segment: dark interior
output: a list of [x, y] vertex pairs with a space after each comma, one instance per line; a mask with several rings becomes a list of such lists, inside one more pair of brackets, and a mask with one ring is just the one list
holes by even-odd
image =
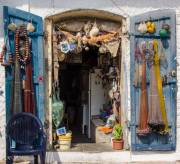
[[82, 55], [82, 58], [81, 63], [61, 63], [62, 67], [61, 67], [59, 75], [60, 87], [60, 96], [61, 100], [65, 102], [65, 115], [62, 124], [64, 124], [67, 128], [67, 129], [71, 130], [73, 135], [72, 140], [73, 143], [84, 143], [91, 142], [89, 138], [88, 140], [87, 134], [87, 130], [85, 127], [85, 134], [82, 134], [82, 128], [83, 112], [82, 105], [83, 103], [88, 104], [88, 99], [89, 81], [88, 76], [89, 72], [92, 68], [98, 64], [98, 60], [97, 55], [98, 57], [97, 49], [93, 47], [90, 47], [89, 51], [83, 51], [81, 55]]

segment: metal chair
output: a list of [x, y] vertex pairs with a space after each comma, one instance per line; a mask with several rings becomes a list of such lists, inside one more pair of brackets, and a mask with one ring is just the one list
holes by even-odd
[[40, 157], [41, 164], [45, 164], [46, 148], [46, 136], [43, 130], [43, 126], [41, 122], [37, 117], [30, 113], [26, 113], [22, 112], [24, 113], [19, 113], [13, 116], [8, 122], [6, 129], [6, 143], [7, 147], [6, 148], [6, 164], [12, 164], [14, 156], [16, 156], [33, 155], [35, 164], [38, 164], [38, 154]]

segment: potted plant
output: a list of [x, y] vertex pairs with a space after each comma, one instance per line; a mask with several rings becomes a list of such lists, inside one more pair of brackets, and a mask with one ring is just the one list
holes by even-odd
[[112, 141], [113, 145], [113, 149], [118, 150], [122, 150], [123, 148], [124, 143], [123, 138], [123, 129], [121, 125], [120, 124], [116, 124], [113, 128], [113, 132], [112, 133], [113, 137]]

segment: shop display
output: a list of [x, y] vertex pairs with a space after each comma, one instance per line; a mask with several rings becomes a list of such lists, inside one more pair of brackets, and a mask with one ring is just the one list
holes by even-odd
[[31, 22], [30, 21], [27, 25], [27, 31], [30, 32], [34, 32], [35, 30], [35, 28], [33, 24], [32, 23], [32, 19]]
[[[145, 20], [139, 23], [136, 29], [140, 34], [136, 38], [135, 42], [134, 59], [134, 84], [135, 92], [139, 94], [138, 113], [138, 122], [139, 120], [138, 126], [136, 132], [138, 136], [142, 136], [147, 137], [154, 133], [159, 134], [164, 136], [169, 133], [169, 128], [167, 115], [167, 111], [166, 100], [164, 95], [167, 91], [163, 88], [169, 85], [170, 80], [176, 78], [176, 70], [172, 70], [169, 72], [167, 72], [172, 65], [171, 61], [169, 62], [170, 55], [168, 51], [168, 44], [171, 31], [170, 30], [170, 26], [168, 21], [164, 20], [156, 20], [158, 19], [152, 20], [150, 17], [149, 20]], [[154, 35], [147, 35], [152, 34]]]
[[147, 32], [151, 34], [155, 33], [156, 29], [156, 27], [155, 23], [150, 20], [151, 21], [147, 21], [146, 24], [147, 28]]
[[159, 131], [160, 129], [164, 124], [163, 120], [162, 119], [162, 114], [161, 114], [159, 101], [160, 101], [157, 89], [158, 89], [157, 82], [155, 75], [155, 71], [154, 52], [153, 43], [152, 40], [149, 44], [149, 59], [148, 64], [149, 62], [150, 76], [150, 103], [149, 107], [148, 122], [149, 125], [153, 131]]
[[141, 22], [138, 27], [138, 31], [142, 34], [145, 34], [147, 31], [147, 26], [145, 22]]
[[160, 133], [164, 134], [168, 133], [168, 124], [166, 112], [165, 102], [163, 94], [162, 82], [161, 78], [160, 69], [159, 61], [158, 50], [158, 41], [156, 40], [155, 39], [153, 43], [154, 49], [154, 57], [155, 71], [155, 75], [157, 83], [157, 88], [159, 99], [160, 108], [162, 116], [163, 121], [164, 123], [164, 128], [163, 126], [160, 130]]
[[168, 37], [170, 33], [170, 25], [165, 23], [165, 21], [162, 25], [162, 28], [160, 29], [159, 34], [161, 38]]
[[11, 69], [12, 69], [12, 73], [13, 79], [11, 83], [11, 102], [10, 107], [12, 115], [13, 114], [20, 112], [28, 112], [35, 113], [35, 98], [33, 82], [33, 78], [32, 61], [30, 49], [31, 47], [31, 43], [27, 33], [27, 26], [25, 24], [16, 25], [16, 24], [12, 22], [8, 26], [8, 30], [14, 33], [14, 40], [15, 50], [14, 54], [11, 53], [9, 49], [10, 49], [9, 42], [9, 38], [7, 38], [4, 46], [3, 46], [0, 58], [1, 64], [2, 65]]
[[[59, 97], [60, 93], [55, 93], [53, 90], [52, 97], [53, 98], [52, 109], [53, 113], [52, 118], [54, 125], [53, 129], [54, 133], [59, 127], [65, 126], [66, 129], [72, 129], [76, 121], [77, 113], [80, 107], [77, 103], [81, 103], [78, 97], [78, 93], [86, 96], [83, 92], [82, 92], [77, 89], [83, 90], [81, 84], [77, 86], [78, 78], [78, 73], [74, 69], [74, 73], [68, 72], [69, 74], [68, 81], [64, 82], [65, 78], [59, 81], [59, 76], [62, 76], [64, 70], [61, 70], [64, 65], [71, 67], [73, 65], [79, 64], [80, 68], [74, 67], [81, 70], [84, 64], [86, 67], [87, 73], [93, 72], [95, 75], [94, 84], [93, 82], [94, 87], [100, 88], [105, 92], [101, 95], [105, 97], [98, 100], [102, 101], [106, 100], [106, 101], [99, 110], [98, 117], [100, 119], [104, 121], [104, 126], [98, 128], [102, 133], [111, 135], [114, 124], [121, 123], [120, 94], [119, 83], [120, 77], [119, 79], [120, 71], [119, 73], [120, 64], [122, 64], [117, 61], [121, 59], [119, 46], [120, 48], [121, 39], [119, 29], [108, 27], [108, 24], [101, 24], [100, 20], [91, 20], [93, 19], [84, 21], [84, 25], [82, 22], [75, 22], [82, 28], [76, 28], [79, 26], [75, 25], [73, 28], [72, 25], [67, 22], [59, 23], [61, 24], [54, 24], [53, 35], [53, 88], [56, 84], [56, 90], [60, 89], [65, 90], [62, 86], [66, 87], [66, 84], [61, 83], [69, 83], [72, 79], [72, 86], [69, 86], [67, 90], [62, 95], [63, 102], [65, 102], [63, 108], [64, 113], [60, 119], [60, 111], [55, 108], [61, 108], [58, 104], [60, 105], [61, 101], [59, 98], [58, 101], [54, 101], [54, 96]], [[87, 127], [83, 127], [86, 134], [89, 133]], [[83, 110], [83, 121], [85, 118], [86, 112]], [[57, 137], [55, 137], [54, 142], [58, 143]], [[81, 60], [80, 59], [78, 63], [76, 59], [80, 56]], [[88, 81], [87, 79], [86, 84], [87, 85]], [[87, 101], [82, 103], [88, 103]], [[88, 99], [88, 93], [87, 98], [84, 100]], [[97, 69], [100, 71], [95, 71]], [[76, 72], [76, 75], [73, 74]], [[93, 117], [97, 117], [96, 115]]]
[[144, 41], [141, 46], [141, 55], [142, 69], [142, 73], [141, 90], [140, 105], [139, 120], [139, 124], [137, 132], [138, 135], [141, 135], [144, 136], [151, 132], [150, 131], [147, 120], [148, 116], [148, 105], [147, 94], [146, 77], [146, 59], [145, 54], [146, 48], [146, 44]]

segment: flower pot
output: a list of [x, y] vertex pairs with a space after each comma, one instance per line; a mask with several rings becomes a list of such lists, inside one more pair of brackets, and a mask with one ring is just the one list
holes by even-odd
[[124, 141], [122, 139], [118, 140], [114, 139], [112, 140], [113, 142], [113, 149], [118, 150], [122, 150], [124, 145]]

